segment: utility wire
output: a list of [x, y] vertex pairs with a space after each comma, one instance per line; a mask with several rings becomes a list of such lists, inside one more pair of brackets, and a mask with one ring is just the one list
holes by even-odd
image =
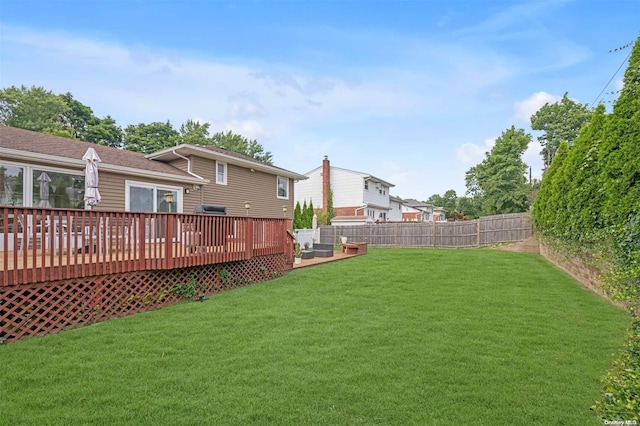
[[632, 51], [630, 51], [626, 58], [623, 61], [607, 83], [603, 88], [599, 94], [591, 105], [594, 106], [599, 99], [608, 86], [613, 80], [617, 74], [629, 58], [630, 58]]

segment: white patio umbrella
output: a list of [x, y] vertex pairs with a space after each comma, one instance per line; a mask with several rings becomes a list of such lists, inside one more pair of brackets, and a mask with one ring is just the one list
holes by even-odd
[[317, 229], [318, 225], [317, 221], [317, 214], [314, 214], [312, 220], [312, 240], [315, 244], [315, 242], [317, 238]]
[[91, 209], [101, 201], [101, 197], [98, 188], [98, 163], [102, 161], [93, 147], [90, 146], [82, 158], [86, 162], [85, 173], [85, 193], [84, 197], [85, 203], [85, 209]]
[[49, 200], [49, 182], [51, 182], [51, 179], [46, 172], [42, 172], [37, 179], [39, 182], [39, 193], [40, 199], [37, 205], [37, 207], [47, 208], [51, 208], [52, 206]]

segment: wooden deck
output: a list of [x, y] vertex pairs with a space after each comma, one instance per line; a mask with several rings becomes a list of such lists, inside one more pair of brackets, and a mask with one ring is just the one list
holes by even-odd
[[302, 259], [301, 264], [293, 264], [293, 268], [295, 269], [313, 266], [326, 263], [342, 260], [358, 256], [358, 254], [347, 254], [340, 251], [334, 251], [334, 256], [330, 257], [315, 257], [311, 259]]
[[292, 265], [293, 242], [287, 231], [290, 222], [284, 219], [154, 213], [106, 212], [75, 210], [20, 208], [6, 207], [0, 209], [0, 286], [28, 284], [97, 275], [148, 270], [183, 268], [248, 260], [255, 257], [284, 254]]

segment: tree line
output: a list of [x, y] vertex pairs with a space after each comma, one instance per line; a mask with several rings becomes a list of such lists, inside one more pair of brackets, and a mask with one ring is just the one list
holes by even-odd
[[[511, 126], [497, 138], [492, 149], [485, 153], [485, 158], [478, 164], [470, 168], [465, 175], [466, 195], [460, 198], [454, 190], [446, 191], [444, 195], [434, 194], [425, 202], [445, 208], [448, 219], [460, 220], [477, 218], [481, 216], [522, 212], [529, 210], [541, 185], [541, 180], [527, 178], [528, 165], [522, 160], [522, 156], [532, 141], [532, 136], [521, 129]], [[562, 143], [572, 146], [579, 134], [581, 128], [591, 119], [593, 112], [589, 107], [569, 99], [567, 92], [557, 103], [547, 103], [531, 116], [531, 128], [542, 132], [538, 139], [542, 149], [541, 154], [546, 168], [552, 161]]]
[[210, 134], [210, 124], [188, 120], [176, 129], [169, 121], [163, 122], [142, 123], [120, 127], [110, 115], [100, 118], [96, 116], [91, 108], [74, 98], [71, 93], [56, 94], [41, 87], [13, 86], [0, 90], [0, 124], [34, 131], [137, 152], [150, 153], [181, 144], [213, 145], [230, 150], [269, 164], [273, 162], [272, 155], [256, 140], [251, 140], [230, 131]]

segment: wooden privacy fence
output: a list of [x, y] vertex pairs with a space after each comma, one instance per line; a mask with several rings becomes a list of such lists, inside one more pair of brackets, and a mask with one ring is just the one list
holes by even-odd
[[460, 248], [469, 247], [476, 247], [522, 241], [533, 235], [534, 229], [529, 213], [517, 213], [482, 217], [475, 220], [451, 222], [396, 222], [367, 225], [329, 226], [321, 226], [321, 243], [339, 244], [339, 236], [346, 236], [349, 241], [366, 242], [370, 245], [376, 246]]

